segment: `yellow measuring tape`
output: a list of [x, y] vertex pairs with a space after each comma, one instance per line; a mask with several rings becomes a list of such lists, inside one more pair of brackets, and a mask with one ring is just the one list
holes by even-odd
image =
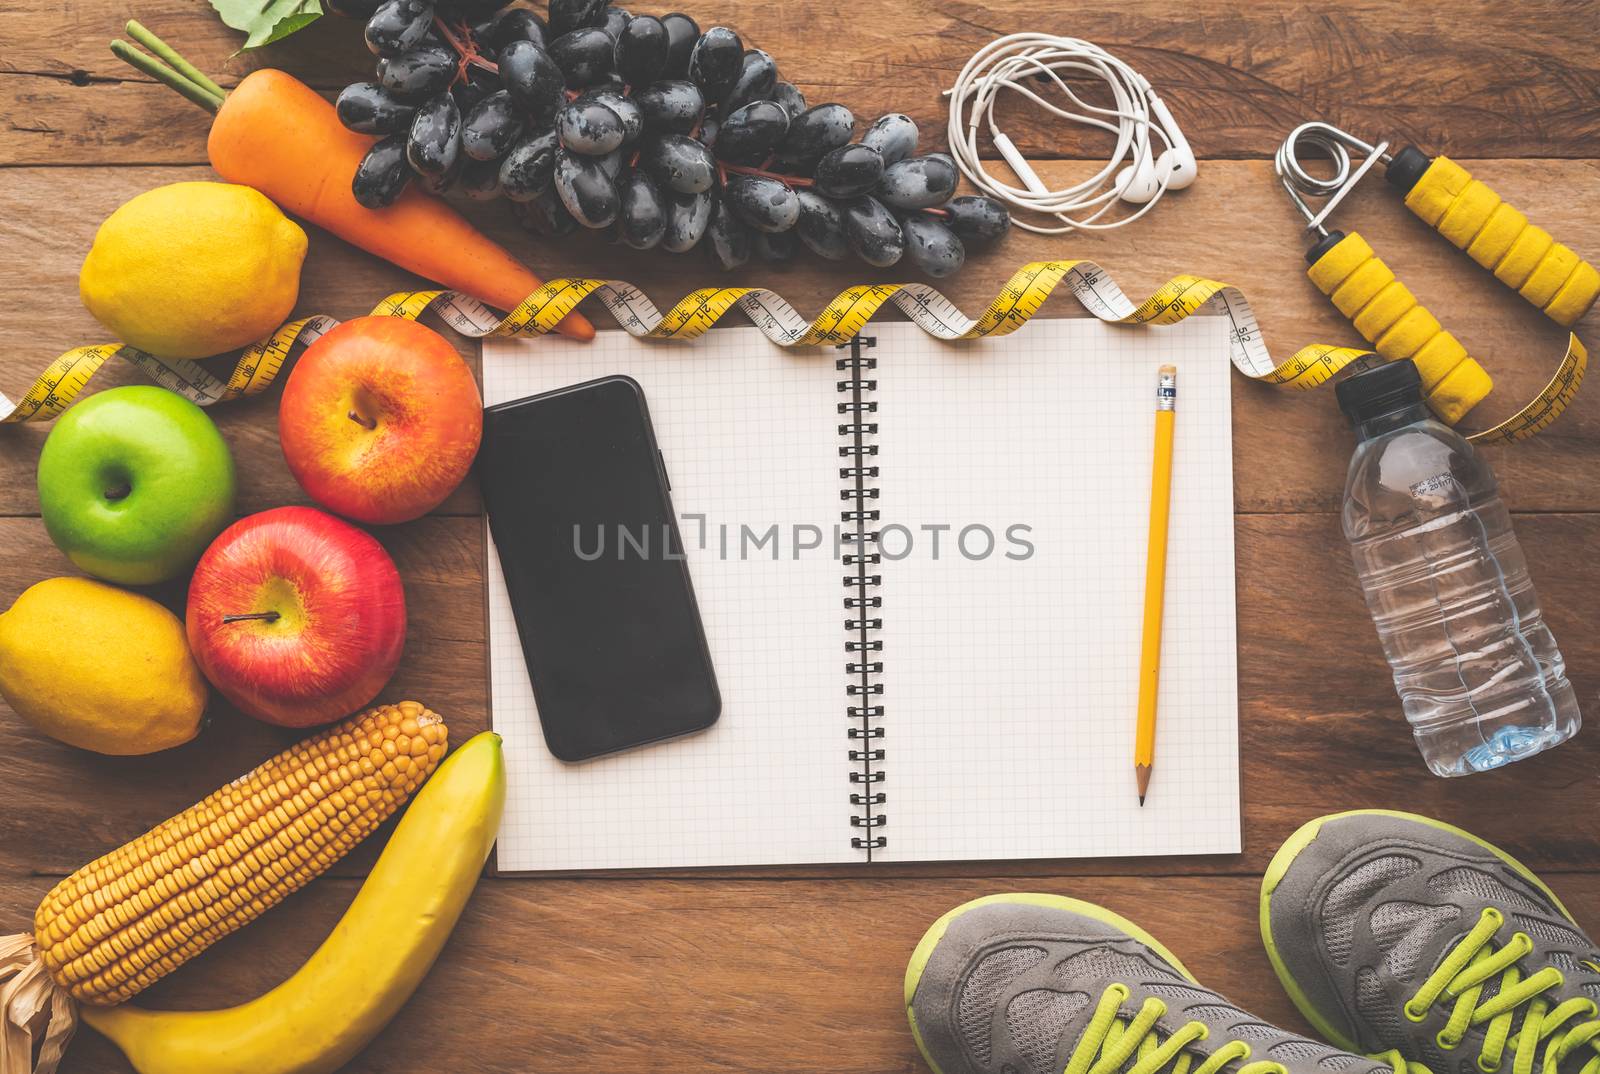
[[[424, 290], [391, 295], [378, 304], [373, 314], [416, 318], [430, 309], [455, 331], [472, 338], [547, 334], [586, 297], [596, 295], [624, 330], [640, 338], [692, 341], [735, 307], [775, 344], [793, 347], [847, 342], [885, 305], [891, 303], [930, 335], [949, 341], [1005, 336], [1022, 327], [1063, 282], [1078, 303], [1107, 323], [1171, 325], [1201, 311], [1227, 317], [1231, 323], [1230, 344], [1233, 366], [1252, 379], [1299, 389], [1321, 386], [1367, 350], [1318, 344], [1303, 347], [1281, 364], [1271, 360], [1249, 302], [1236, 287], [1197, 276], [1175, 276], [1142, 303], [1134, 304], [1098, 264], [1080, 259], [1033, 262], [1019, 269], [980, 316], [972, 320], [928, 283], [861, 285], [843, 291], [809, 322], [778, 294], [765, 288], [715, 287], [692, 291], [663, 315], [639, 288], [621, 281], [558, 278], [541, 286], [506, 317], [458, 291]], [[115, 355], [132, 362], [158, 383], [204, 406], [256, 394], [271, 384], [295, 347], [306, 345], [339, 323], [329, 316], [315, 316], [283, 325], [271, 338], [244, 349], [226, 382], [191, 361], [164, 359], [118, 344], [77, 348], [54, 360], [16, 404], [0, 394], [4, 422], [48, 420], [63, 412], [97, 369]], [[1579, 387], [1586, 366], [1587, 352], [1574, 334], [1555, 375], [1536, 398], [1497, 426], [1468, 438], [1476, 442], [1507, 443], [1533, 436], [1559, 417]]]

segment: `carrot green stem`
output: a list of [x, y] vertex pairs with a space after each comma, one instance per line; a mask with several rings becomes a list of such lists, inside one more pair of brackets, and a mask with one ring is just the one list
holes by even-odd
[[127, 34], [193, 83], [218, 98], [225, 98], [227, 94], [224, 89], [187, 61], [183, 56], [135, 19], [126, 24]]
[[221, 108], [222, 98], [196, 84], [163, 63], [148, 56], [121, 40], [114, 40], [111, 44], [111, 51], [120, 59], [173, 89], [194, 103], [214, 113]]

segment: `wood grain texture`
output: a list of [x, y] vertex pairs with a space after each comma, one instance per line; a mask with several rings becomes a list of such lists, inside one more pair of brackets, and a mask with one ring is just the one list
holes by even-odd
[[[1407, 733], [1337, 525], [1350, 437], [1328, 391], [1292, 394], [1233, 378], [1244, 853], [1230, 857], [701, 872], [483, 881], [441, 960], [394, 1025], [346, 1069], [357, 1074], [749, 1071], [884, 1074], [922, 1072], [898, 1005], [903, 963], [925, 926], [954, 903], [999, 890], [1045, 890], [1103, 902], [1162, 936], [1201, 978], [1272, 1021], [1304, 1030], [1262, 956], [1254, 919], [1257, 877], [1281, 839], [1312, 814], [1368, 805], [1430, 812], [1493, 839], [1544, 873], [1583, 923], [1600, 926], [1600, 830], [1591, 822], [1600, 773], [1597, 731], [1533, 761], [1461, 782], [1427, 778]], [[942, 286], [969, 313], [982, 307], [1017, 264], [1051, 256], [1099, 260], [1136, 299], [1176, 272], [1201, 272], [1242, 286], [1279, 358], [1306, 342], [1356, 343], [1355, 333], [1304, 277], [1300, 220], [1276, 185], [1267, 159], [1290, 127], [1312, 117], [1452, 155], [1580, 253], [1600, 253], [1600, 214], [1589, 195], [1600, 175], [1600, 66], [1591, 55], [1600, 2], [1397, 4], [1376, 0], [1174, 6], [1169, 0], [894, 1], [877, 6], [721, 0], [690, 9], [768, 49], [813, 102], [840, 99], [864, 119], [895, 109], [917, 117], [927, 146], [944, 144], [941, 91], [973, 50], [1002, 33], [1029, 27], [1094, 39], [1137, 65], [1167, 97], [1204, 162], [1199, 182], [1126, 231], [1045, 239], [1019, 233]], [[115, 61], [104, 46], [133, 13], [230, 86], [257, 64], [285, 67], [329, 94], [371, 72], [356, 25], [336, 19], [250, 57], [201, 0], [143, 0], [135, 11], [100, 0], [0, 4], [0, 389], [15, 395], [62, 349], [107, 338], [78, 302], [75, 276], [100, 220], [125, 199], [158, 183], [204, 178], [206, 115]], [[196, 743], [152, 758], [111, 760], [68, 749], [28, 729], [0, 704], [0, 932], [22, 929], [54, 879], [150, 827], [282, 747], [288, 737], [218, 705]], [[1600, 584], [1599, 389], [1592, 385], [1556, 427], [1533, 443], [1490, 452], [1549, 618], [1585, 707], [1600, 693], [1600, 648], [1591, 607]], [[418, 697], [446, 715], [457, 744], [487, 722], [480, 502], [470, 482], [428, 520], [378, 532], [404, 574], [411, 616], [406, 658], [384, 698]], [[1475, 419], [1490, 424], [1542, 386], [1565, 336], [1429, 231], [1376, 179], [1345, 205], [1335, 223], [1360, 232], [1496, 377], [1499, 389]], [[386, 837], [381, 832], [327, 876], [150, 991], [152, 1006], [216, 1006], [250, 997], [292, 973], [336, 922]], [[521, 234], [502, 206], [468, 206], [468, 214], [544, 275], [623, 276], [664, 304], [719, 277], [700, 256], [632, 255], [587, 234], [550, 244]], [[38, 579], [71, 571], [39, 522], [32, 470], [48, 426], [0, 427], [0, 608]], [[276, 391], [214, 412], [240, 463], [240, 512], [305, 501], [276, 448]], [[313, 229], [300, 310], [352, 317], [414, 279]], [[1107, 145], [1009, 108], [1002, 120], [1051, 183], [1084, 176]], [[810, 312], [847, 284], [902, 275], [805, 261], [785, 271], [755, 265], [731, 282], [769, 284]], [[108, 1043], [84, 1029], [64, 1071], [121, 1074], [130, 1068]], [[95, 388], [134, 380], [128, 369], [107, 369]], [[1082, 315], [1064, 296], [1045, 315]], [[181, 586], [156, 594], [181, 609]]]
[[[1165, 95], [1196, 151], [1206, 157], [1267, 157], [1289, 129], [1305, 119], [1323, 118], [1357, 132], [1416, 143], [1428, 151], [1477, 156], [1600, 157], [1600, 70], [1589, 47], [1600, 11], [1594, 2], [1395, 4], [1380, 0], [1264, 0], [1223, 9], [1155, 0], [1096, 0], [1064, 7], [1053, 0], [905, 0], [869, 8], [838, 2], [794, 6], [754, 0], [727, 0], [690, 11], [703, 25], [724, 24], [774, 55], [784, 76], [796, 82], [810, 101], [840, 100], [866, 120], [888, 111], [907, 111], [940, 142], [946, 108], [940, 95], [975, 51], [1003, 33], [1037, 30], [1087, 38], [1131, 62]], [[202, 163], [205, 115], [111, 57], [106, 42], [121, 33], [125, 10], [97, 3], [62, 7], [47, 0], [21, 0], [0, 10], [0, 161], [24, 163]], [[279, 45], [248, 56], [233, 56], [241, 40], [194, 0], [149, 0], [139, 6], [138, 17], [226, 86], [257, 65], [280, 66], [330, 92], [371, 75], [371, 62], [354, 23], [331, 18]], [[1096, 158], [1110, 137], [1067, 132], [1019, 106], [1002, 110], [1002, 123], [1026, 154]], [[634, 10], [661, 13], [672, 6], [641, 4]]]
[[[1274, 355], [1281, 359], [1311, 341], [1360, 345], [1360, 337], [1304, 275], [1302, 222], [1264, 162], [1208, 162], [1199, 181], [1135, 226], [1101, 235], [1049, 238], [1015, 230], [1006, 243], [973, 257], [962, 273], [939, 286], [971, 314], [982, 310], [1015, 268], [1027, 261], [1055, 257], [1093, 259], [1109, 270], [1136, 301], [1177, 272], [1199, 273], [1237, 284], [1250, 297]], [[208, 168], [0, 169], [0, 294], [19, 296], [27, 315], [0, 318], [0, 391], [19, 396], [48, 361], [71, 346], [109, 338], [78, 301], [77, 272], [100, 220], [132, 195], [162, 182], [212, 178]], [[1468, 423], [1480, 428], [1507, 415], [1541, 388], [1560, 355], [1566, 334], [1413, 217], [1381, 182], [1373, 182], [1350, 198], [1337, 221], [1363, 234], [1424, 302], [1480, 357], [1500, 385]], [[1243, 512], [1333, 510], [1339, 502], [1351, 440], [1329, 388], [1304, 394], [1234, 378], [1236, 505]], [[695, 287], [723, 280], [771, 286], [811, 314], [851, 282], [904, 280], [904, 270], [832, 265], [807, 257], [787, 269], [754, 264], [731, 280], [699, 255], [627, 254], [589, 233], [550, 243], [521, 232], [502, 205], [467, 206], [476, 221], [544, 275], [622, 277], [642, 286], [663, 308]], [[1490, 455], [1513, 507], [1530, 510], [1590, 510], [1600, 506], [1595, 484], [1573, 478], [1600, 465], [1600, 395], [1592, 384], [1557, 425], [1535, 442]], [[1579, 251], [1600, 251], [1600, 210], [1571, 194], [1600, 182], [1600, 162], [1546, 160], [1465, 162], [1506, 196]], [[416, 286], [420, 281], [312, 227], [299, 312], [359, 316], [394, 289]], [[214, 410], [239, 459], [241, 511], [305, 501], [278, 454], [274, 388], [267, 396]], [[0, 516], [37, 513], [32, 467], [47, 424], [0, 429]], [[1082, 308], [1064, 293], [1045, 306], [1045, 316], [1080, 316]], [[444, 505], [447, 513], [476, 512], [477, 498], [467, 489]], [[98, 388], [135, 379], [132, 370], [107, 368], [92, 382]], [[1043, 170], [1052, 180], [1083, 165], [1053, 164]], [[58, 197], [63, 174], [72, 176], [73, 198]], [[596, 323], [614, 324], [593, 299]], [[457, 337], [462, 352], [475, 362], [475, 347]]]
[[[1032, 877], [1020, 885], [1013, 876], [986, 874], [958, 879], [730, 881], [713, 884], [654, 879], [610, 882], [491, 880], [481, 882], [441, 959], [393, 1024], [345, 1070], [349, 1074], [450, 1070], [451, 1074], [560, 1074], [599, 1069], [623, 1074], [756, 1071], [781, 1074], [926, 1074], [906, 1026], [900, 998], [904, 966], [919, 936], [940, 914], [966, 900], [1001, 890], [1038, 890], [1098, 902], [1134, 920], [1168, 945], [1199, 980], [1277, 1025], [1308, 1032], [1272, 974], [1256, 930], [1257, 881], [1253, 878]], [[293, 972], [324, 937], [355, 892], [352, 879], [323, 878], [146, 992], [150, 1006], [209, 1007], [244, 1000]], [[120, 1074], [129, 1069], [113, 1046], [86, 1028], [72, 1046], [61, 1074]], [[1553, 877], [1553, 889], [1580, 920], [1600, 921], [1600, 873]], [[10, 932], [27, 922], [10, 907], [33, 905], [49, 888], [44, 878], [0, 879], [0, 928]]]

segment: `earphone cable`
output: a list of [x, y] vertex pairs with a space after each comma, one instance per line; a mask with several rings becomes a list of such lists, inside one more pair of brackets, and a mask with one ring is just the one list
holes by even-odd
[[[1175, 147], [1167, 131], [1151, 117], [1151, 85], [1130, 65], [1088, 41], [1042, 33], [1020, 33], [998, 38], [973, 55], [945, 95], [950, 98], [947, 137], [958, 168], [977, 189], [1017, 210], [1055, 217], [1060, 227], [1014, 218], [1015, 225], [1040, 234], [1061, 234], [1076, 230], [1108, 230], [1138, 220], [1168, 191], [1172, 176], [1152, 167], [1160, 152], [1151, 142], [1154, 134], [1168, 150]], [[1071, 186], [1053, 190], [1046, 188], [995, 121], [995, 101], [1004, 90], [1014, 91], [1055, 116], [1116, 134], [1117, 140], [1108, 163], [1091, 177]], [[1126, 186], [1117, 176], [1126, 169], [1132, 179], [1148, 168], [1156, 185], [1149, 200], [1126, 215], [1102, 222], [1101, 218], [1117, 204]], [[991, 176], [978, 152], [979, 130], [986, 124], [991, 138], [1024, 185], [1020, 187]], [[1107, 84], [1114, 100], [1111, 108], [1085, 102], [1058, 73], [1063, 71], [1098, 78]], [[1044, 77], [1059, 90], [1071, 107], [1064, 107], [1039, 95], [1025, 80]]]

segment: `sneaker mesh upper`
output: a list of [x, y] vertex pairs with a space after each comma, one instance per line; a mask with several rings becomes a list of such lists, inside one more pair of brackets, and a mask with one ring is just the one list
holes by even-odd
[[1286, 1041], [1275, 1045], [1268, 1049], [1268, 1055], [1272, 1057], [1292, 1061], [1304, 1062], [1317, 1059], [1327, 1050], [1307, 1041]]
[[[1246, 1021], [1234, 1025], [1231, 1030], [1233, 1034], [1246, 1041], [1262, 1041], [1272, 1039], [1280, 1035], [1276, 1029], [1263, 1023]], [[1232, 1011], [1231, 1007], [1226, 1009]]]
[[1001, 949], [987, 956], [975, 967], [962, 985], [958, 1003], [958, 1023], [960, 1032], [973, 1052], [984, 1063], [991, 1057], [990, 1023], [994, 1008], [1000, 995], [1016, 977], [1030, 969], [1044, 959], [1047, 952], [1040, 947], [1016, 946]]
[[1513, 919], [1519, 929], [1526, 932], [1532, 937], [1552, 944], [1581, 949], [1586, 946], [1582, 936], [1575, 930], [1546, 921], [1522, 915], [1514, 915]]
[[[1057, 979], [1069, 984], [1088, 978], [1120, 978], [1130, 980], [1140, 980], [1163, 977], [1177, 979], [1174, 974], [1107, 947], [1093, 947], [1071, 956], [1056, 966], [1054, 974]], [[1199, 990], [1204, 994], [1209, 995], [1205, 990]]]
[[1321, 910], [1323, 935], [1330, 955], [1342, 965], [1348, 963], [1353, 947], [1357, 912], [1372, 895], [1394, 881], [1410, 875], [1420, 869], [1421, 863], [1415, 859], [1400, 855], [1387, 855], [1367, 862], [1339, 881], [1329, 892]]
[[1452, 906], [1439, 907], [1405, 901], [1381, 903], [1372, 912], [1369, 922], [1374, 941], [1387, 952], [1386, 965], [1396, 977], [1408, 979], [1416, 972], [1419, 960], [1437, 929], [1459, 917], [1459, 910]]
[[1089, 996], [1080, 992], [1066, 993], [1043, 989], [1036, 989], [1019, 993], [1008, 1006], [1006, 1019], [1013, 1041], [1028, 1060], [1036, 1074], [1048, 1074], [1055, 1069], [1056, 1052], [1059, 1040], [1079, 1011], [1089, 1004]]
[[[1378, 1031], [1381, 1040], [1404, 1040], [1405, 1034], [1399, 1011], [1391, 1002], [1375, 970], [1364, 966], [1358, 973], [1356, 979], [1356, 1007], [1361, 1017]], [[1414, 1059], [1414, 1051], [1402, 1047], [1401, 1052]]]
[[1147, 984], [1148, 991], [1162, 997], [1187, 1001], [1210, 998], [1214, 996], [1214, 992], [1195, 986], [1176, 982], [1156, 981]]
[[1548, 913], [1554, 909], [1548, 905], [1537, 903], [1522, 893], [1507, 886], [1486, 871], [1470, 866], [1461, 866], [1446, 870], [1429, 879], [1429, 889], [1446, 898], [1497, 905], [1526, 911]]

